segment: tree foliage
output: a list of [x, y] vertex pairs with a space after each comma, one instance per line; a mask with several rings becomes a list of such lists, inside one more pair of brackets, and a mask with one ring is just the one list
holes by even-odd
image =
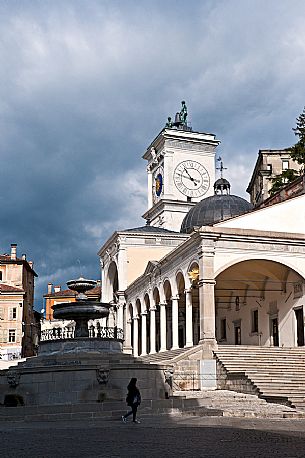
[[269, 194], [272, 196], [277, 192], [279, 191], [289, 183], [295, 180], [299, 175], [298, 171], [297, 171], [293, 169], [285, 169], [281, 174], [276, 176], [276, 177], [270, 179], [272, 182], [272, 186], [269, 191]]
[[292, 159], [296, 162], [301, 165], [303, 165], [303, 170], [302, 170], [304, 173], [305, 157], [305, 106], [303, 110], [303, 111], [296, 120], [296, 127], [292, 129], [297, 137], [299, 138], [298, 142], [293, 146], [289, 149], [290, 154]]
[[305, 106], [303, 111], [296, 120], [296, 127], [292, 129], [298, 138], [298, 142], [293, 146], [287, 149], [293, 161], [303, 166], [299, 172], [293, 169], [289, 169], [283, 170], [281, 174], [273, 178], [270, 178], [272, 185], [271, 189], [269, 190], [269, 194], [272, 196], [286, 185], [291, 182], [295, 180], [300, 174], [304, 173], [305, 163]]

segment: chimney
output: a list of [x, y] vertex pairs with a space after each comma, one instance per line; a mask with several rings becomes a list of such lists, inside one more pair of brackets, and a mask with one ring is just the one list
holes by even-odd
[[54, 292], [56, 293], [61, 291], [61, 286], [59, 285], [55, 286], [54, 287]]
[[11, 246], [11, 260], [16, 260], [17, 258], [17, 244], [12, 243]]
[[52, 294], [52, 288], [53, 284], [52, 283], [48, 283], [47, 295], [48, 294]]
[[26, 254], [22, 254], [21, 258], [22, 260], [26, 260]]

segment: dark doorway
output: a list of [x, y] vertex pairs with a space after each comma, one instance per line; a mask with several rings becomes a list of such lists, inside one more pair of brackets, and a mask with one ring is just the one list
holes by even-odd
[[295, 313], [297, 325], [297, 346], [304, 346], [304, 324], [303, 307], [302, 307], [298, 309], [295, 309]]
[[183, 348], [185, 344], [184, 334], [184, 330], [183, 328], [179, 328], [178, 331], [178, 342], [179, 348]]
[[239, 326], [235, 326], [234, 330], [235, 332], [235, 345], [241, 345], [241, 327]]
[[273, 339], [273, 346], [279, 347], [279, 337], [278, 322], [278, 318], [273, 318], [271, 321], [271, 331]]

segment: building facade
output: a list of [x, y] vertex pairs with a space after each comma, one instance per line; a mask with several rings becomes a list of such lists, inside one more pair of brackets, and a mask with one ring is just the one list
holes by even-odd
[[[224, 178], [219, 179], [200, 196], [189, 193], [188, 185], [192, 192], [206, 180], [206, 175], [200, 176], [195, 162], [205, 169], [210, 177], [215, 177], [215, 166], [211, 172], [211, 158], [206, 155], [206, 134], [194, 134], [202, 139], [200, 147], [194, 149], [193, 138], [173, 127], [166, 127], [156, 138], [142, 157], [148, 161], [148, 210], [143, 216], [149, 223], [142, 227], [116, 232], [100, 249], [103, 301], [114, 301], [115, 324], [125, 330], [124, 350], [138, 356], [200, 344], [202, 349], [201, 358], [212, 365], [212, 351], [220, 343], [238, 345], [283, 346], [304, 346], [305, 215], [304, 211], [305, 197], [303, 193], [256, 210], [243, 199], [230, 194], [230, 185]], [[278, 152], [260, 152], [260, 160], [266, 159], [266, 170], [271, 173], [281, 173], [287, 153]], [[214, 155], [218, 142], [212, 134], [213, 146], [209, 145], [209, 154]], [[252, 179], [254, 184], [263, 164], [257, 163]], [[163, 160], [169, 152], [173, 166], [167, 167]], [[258, 203], [259, 199], [253, 186], [253, 202]], [[165, 183], [175, 193], [166, 193]], [[181, 148], [178, 141], [183, 142], [183, 157], [180, 157]], [[275, 156], [281, 170], [272, 162]], [[259, 190], [261, 197], [265, 184]], [[180, 179], [184, 184], [176, 186]], [[273, 167], [268, 171], [269, 162]], [[170, 139], [168, 144], [162, 139]], [[162, 145], [159, 153], [158, 144]]]
[[37, 353], [39, 334], [39, 321], [38, 323], [33, 309], [34, 295], [34, 280], [37, 275], [33, 269], [33, 263], [27, 260], [25, 254], [20, 258], [17, 257], [17, 244], [11, 244], [11, 253], [0, 255], [0, 350], [2, 359], [17, 359], [21, 357], [33, 356]]
[[271, 196], [269, 192], [272, 186], [272, 179], [281, 174], [284, 170], [293, 169], [297, 171], [301, 170], [302, 166], [294, 161], [291, 158], [288, 150], [259, 150], [258, 156], [253, 173], [248, 186], [247, 191], [250, 195], [250, 201], [254, 206], [258, 206]]

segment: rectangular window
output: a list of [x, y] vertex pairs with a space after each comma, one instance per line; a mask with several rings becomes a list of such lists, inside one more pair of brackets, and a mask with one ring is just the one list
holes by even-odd
[[267, 164], [267, 170], [272, 173], [272, 164]]
[[10, 309], [9, 320], [16, 320], [17, 318], [17, 308], [15, 307]]
[[250, 313], [252, 313], [252, 322], [251, 329], [252, 333], [258, 333], [258, 310], [254, 310]]
[[226, 319], [221, 319], [220, 324], [220, 339], [222, 340], [226, 340]]
[[4, 320], [5, 316], [4, 318], [4, 308], [2, 307], [0, 307], [0, 319], [3, 320]]
[[289, 160], [282, 160], [282, 170], [286, 170], [289, 169]]
[[16, 330], [14, 329], [9, 329], [9, 342], [16, 342]]

